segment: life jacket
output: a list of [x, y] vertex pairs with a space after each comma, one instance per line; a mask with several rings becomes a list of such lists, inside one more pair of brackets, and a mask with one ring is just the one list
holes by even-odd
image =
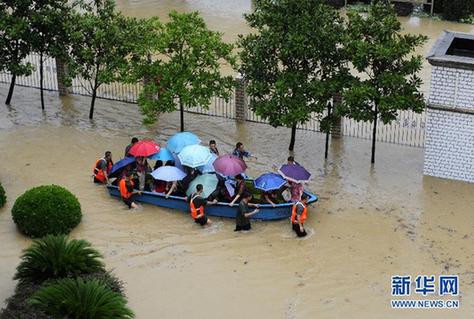
[[125, 179], [121, 179], [119, 183], [119, 187], [120, 193], [122, 198], [127, 199], [129, 199], [133, 194], [133, 188], [134, 184], [133, 181], [130, 181], [131, 188], [130, 190], [128, 186], [127, 188], [127, 184]]
[[303, 225], [307, 217], [307, 206], [306, 206], [302, 203], [298, 201], [298, 202], [294, 204], [292, 208], [291, 221], [294, 224], [298, 223], [297, 206], [300, 205], [303, 207], [303, 211], [299, 217], [299, 219]]
[[190, 205], [191, 215], [193, 219], [196, 219], [198, 215], [204, 214], [204, 206], [200, 206], [197, 210], [196, 208], [193, 201], [200, 195], [196, 194], [191, 198], [190, 203]]
[[[107, 176], [110, 172], [113, 166], [113, 163], [111, 162], [107, 162], [108, 161], [104, 158], [102, 158], [97, 160], [93, 168], [93, 175], [95, 178], [96, 179], [103, 183], [105, 183], [106, 179], [106, 174]], [[99, 165], [101, 161], [106, 161], [107, 164], [106, 172], [99, 168]]]

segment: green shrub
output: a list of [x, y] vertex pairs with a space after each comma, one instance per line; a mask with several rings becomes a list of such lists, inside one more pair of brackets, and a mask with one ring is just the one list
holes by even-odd
[[83, 274], [87, 274], [104, 271], [104, 266], [100, 259], [102, 257], [99, 252], [92, 248], [89, 242], [82, 240], [68, 240], [65, 235], [49, 235], [39, 240], [35, 240], [31, 246], [25, 250], [21, 258], [21, 262], [18, 267], [14, 279], [18, 279], [22, 281], [41, 282], [49, 279], [69, 277], [74, 277]]
[[80, 278], [72, 279], [62, 279], [51, 285], [42, 288], [33, 295], [29, 300], [29, 304], [47, 313], [59, 318], [84, 319], [107, 319], [112, 318], [116, 319], [127, 318], [133, 318], [134, 314], [126, 305], [127, 301], [123, 296], [111, 290], [99, 280], [95, 280], [85, 281]]
[[0, 208], [4, 206], [6, 202], [6, 196], [5, 191], [1, 183], [0, 184]]
[[337, 9], [343, 8], [345, 4], [345, 0], [326, 0], [326, 4], [331, 6]]
[[13, 220], [22, 232], [32, 237], [42, 237], [48, 234], [67, 234], [72, 229], [78, 225], [81, 220], [82, 216], [80, 204], [74, 195], [64, 188], [56, 185], [48, 185], [33, 188], [27, 191], [16, 200], [12, 209]]

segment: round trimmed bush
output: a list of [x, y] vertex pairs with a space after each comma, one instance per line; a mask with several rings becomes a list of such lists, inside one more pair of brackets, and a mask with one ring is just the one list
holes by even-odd
[[5, 191], [1, 183], [0, 184], [0, 208], [1, 208], [5, 205], [6, 201], [6, 196]]
[[81, 222], [82, 214], [80, 204], [76, 197], [66, 189], [60, 186], [54, 185], [46, 185], [33, 188], [27, 191], [16, 200], [12, 209], [13, 220], [19, 229], [25, 234], [34, 238], [42, 237], [48, 234], [67, 234]]

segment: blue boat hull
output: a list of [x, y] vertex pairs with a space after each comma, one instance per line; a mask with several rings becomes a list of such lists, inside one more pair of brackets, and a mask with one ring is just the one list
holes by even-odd
[[[162, 194], [144, 191], [139, 195], [134, 195], [133, 199], [136, 201], [151, 204], [157, 206], [180, 210], [182, 211], [189, 212], [189, 204], [185, 201], [183, 197], [171, 196], [167, 198]], [[251, 217], [251, 219], [260, 220], [277, 220], [289, 218], [291, 215], [291, 211], [292, 203], [286, 203], [282, 204], [278, 204], [275, 208], [268, 204], [260, 204], [259, 212]], [[205, 211], [206, 215], [220, 217], [235, 218], [237, 212], [238, 204], [231, 207], [226, 203], [220, 202], [214, 205], [210, 205], [206, 206]], [[120, 193], [117, 186], [108, 185], [107, 187], [111, 196], [120, 197]], [[304, 191], [309, 197], [308, 204], [315, 203], [318, 199], [317, 195]]]

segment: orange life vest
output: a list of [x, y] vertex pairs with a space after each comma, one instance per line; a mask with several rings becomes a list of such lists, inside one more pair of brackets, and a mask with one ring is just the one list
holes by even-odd
[[196, 219], [198, 215], [204, 214], [204, 206], [200, 206], [197, 210], [193, 202], [199, 195], [196, 195], [192, 197], [190, 201], [190, 205], [191, 215], [193, 219]]
[[294, 224], [298, 223], [297, 212], [297, 206], [300, 205], [303, 207], [303, 211], [299, 217], [299, 219], [303, 225], [307, 217], [307, 206], [306, 206], [302, 203], [298, 201], [297, 203], [293, 205], [292, 210], [291, 218], [291, 222]]
[[[108, 162], [105, 158], [102, 158], [97, 160], [93, 168], [93, 174], [96, 179], [103, 183], [105, 183], [106, 179], [106, 174], [107, 176], [110, 172], [113, 166], [113, 164], [112, 162]], [[107, 162], [107, 163], [107, 167], [106, 172], [99, 168], [99, 165], [100, 161], [105, 161]]]
[[[120, 193], [122, 198], [127, 199], [129, 199], [133, 194], [133, 192], [130, 192], [127, 187], [125, 179], [121, 179], [119, 183], [119, 187]], [[133, 181], [130, 181], [133, 189], [134, 184]]]

